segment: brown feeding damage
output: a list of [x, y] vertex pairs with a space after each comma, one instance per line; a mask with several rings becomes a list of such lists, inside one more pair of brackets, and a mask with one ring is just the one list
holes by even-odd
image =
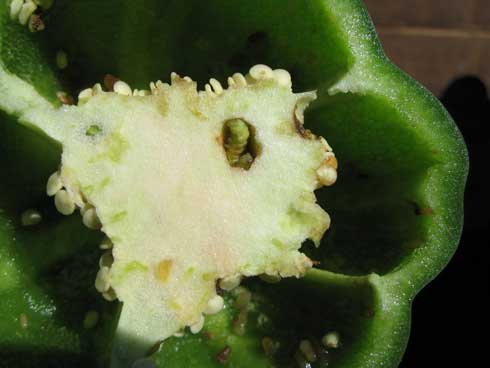
[[310, 130], [304, 128], [304, 121], [302, 112], [301, 110], [301, 114], [298, 110], [299, 107], [297, 102], [293, 110], [292, 116], [293, 114], [293, 119], [296, 130], [300, 136], [306, 139], [312, 139], [316, 137]]
[[231, 347], [227, 346], [219, 352], [216, 356], [216, 360], [221, 364], [223, 364], [227, 363], [228, 360], [231, 353]]
[[119, 79], [113, 75], [111, 74], [105, 74], [103, 82], [105, 87], [107, 91], [113, 91], [114, 89], [114, 85]]
[[28, 26], [30, 31], [32, 32], [36, 32], [41, 31], [45, 29], [45, 25], [40, 15], [36, 14], [34, 14], [29, 18], [29, 22]]
[[155, 272], [155, 276], [159, 282], [166, 282], [170, 274], [172, 266], [172, 261], [167, 259], [168, 260], [164, 260], [160, 261], [156, 268]]

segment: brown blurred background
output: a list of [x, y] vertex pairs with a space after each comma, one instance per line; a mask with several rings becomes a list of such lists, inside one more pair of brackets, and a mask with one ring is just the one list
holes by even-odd
[[489, 144], [490, 106], [489, 92], [490, 86], [490, 0], [364, 0], [376, 27], [385, 51], [392, 61], [438, 96], [459, 127], [467, 145], [470, 159], [470, 169], [465, 195], [465, 222], [460, 246], [446, 269], [414, 299], [412, 313], [412, 329], [408, 347], [400, 367], [404, 368], [435, 367], [479, 367], [487, 361], [488, 341], [487, 333], [489, 308], [488, 301], [488, 266], [490, 189], [487, 164]]
[[452, 79], [466, 75], [476, 75], [489, 87], [490, 83], [490, 0], [364, 0], [375, 24], [382, 43], [388, 56], [399, 66], [422, 83], [439, 97]]

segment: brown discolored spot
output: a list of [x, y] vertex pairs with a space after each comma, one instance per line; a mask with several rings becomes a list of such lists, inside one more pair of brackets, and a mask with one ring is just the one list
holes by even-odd
[[109, 91], [113, 91], [114, 89], [114, 84], [120, 79], [111, 74], [106, 74], [104, 77], [103, 81], [105, 88]]
[[293, 119], [296, 130], [299, 135], [306, 139], [314, 139], [315, 135], [309, 130], [304, 128], [303, 121], [301, 121], [298, 117], [297, 111], [298, 105], [296, 104], [293, 110]]
[[204, 337], [205, 336], [208, 340], [214, 340], [215, 337], [213, 333], [207, 330], [202, 333]]
[[426, 216], [433, 215], [434, 213], [433, 209], [429, 207], [423, 207], [419, 209], [419, 215]]
[[164, 117], [167, 115], [168, 111], [168, 99], [164, 98], [160, 98], [156, 100], [156, 105], [159, 113]]
[[158, 264], [155, 270], [155, 276], [158, 281], [163, 282], [161, 283], [166, 282], [170, 274], [172, 266], [172, 260], [163, 260], [158, 263]]
[[225, 292], [219, 285], [219, 281], [218, 279], [215, 283], [215, 288], [217, 295], [224, 296]]
[[228, 362], [231, 352], [231, 347], [227, 346], [221, 350], [216, 356], [216, 360], [221, 364], [225, 364]]
[[65, 93], [58, 93], [57, 96], [59, 100], [62, 104], [68, 105], [72, 105], [74, 104], [74, 100], [72, 96]]
[[330, 156], [325, 160], [325, 164], [335, 169], [336, 171], [338, 168], [338, 162], [335, 156], [333, 155], [331, 156]]
[[29, 18], [29, 22], [28, 26], [30, 31], [32, 32], [36, 32], [41, 31], [45, 29], [45, 24], [40, 15], [38, 14], [34, 14]]
[[424, 206], [426, 207], [420, 205], [416, 202], [414, 201], [410, 201], [410, 204], [414, 207], [414, 211], [417, 216], [429, 216], [434, 214], [434, 212], [432, 208], [428, 206]]

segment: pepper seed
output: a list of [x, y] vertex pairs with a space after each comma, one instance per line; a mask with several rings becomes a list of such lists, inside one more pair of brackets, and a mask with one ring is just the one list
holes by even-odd
[[299, 345], [299, 349], [303, 354], [308, 362], [315, 362], [317, 359], [317, 355], [313, 347], [311, 342], [308, 340], [301, 340], [300, 344]]
[[29, 209], [24, 211], [21, 215], [21, 224], [24, 226], [32, 226], [37, 224], [41, 222], [42, 218], [40, 212], [34, 209]]
[[69, 215], [73, 213], [75, 209], [75, 204], [71, 196], [66, 190], [62, 189], [57, 192], [56, 193], [54, 198], [55, 206], [60, 213], [64, 215]]
[[91, 310], [85, 314], [85, 315], [83, 323], [83, 327], [86, 329], [91, 329], [95, 327], [99, 319], [99, 314], [97, 311]]
[[204, 311], [205, 314], [215, 314], [222, 310], [224, 306], [224, 302], [223, 298], [219, 295], [215, 295], [214, 297], [209, 300], [207, 305]]
[[334, 349], [339, 347], [340, 338], [338, 333], [336, 332], [330, 332], [323, 336], [322, 341], [322, 343], [325, 347]]

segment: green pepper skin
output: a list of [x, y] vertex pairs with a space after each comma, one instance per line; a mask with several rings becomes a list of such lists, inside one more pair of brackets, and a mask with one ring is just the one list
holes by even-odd
[[[329, 367], [397, 367], [409, 339], [411, 304], [417, 293], [444, 268], [457, 248], [463, 221], [463, 195], [468, 167], [468, 157], [464, 142], [452, 119], [433, 95], [390, 62], [385, 56], [365, 7], [360, 0], [235, 1], [107, 1], [57, 0], [49, 11], [46, 30], [35, 35], [9, 19], [7, 2], [0, 4], [0, 164], [3, 173], [0, 182], [0, 331], [0, 366], [80, 366], [96, 360], [104, 367], [119, 306], [100, 301], [92, 286], [83, 302], [69, 298], [69, 291], [53, 292], [53, 288], [71, 280], [67, 270], [60, 279], [52, 278], [58, 267], [73, 267], [94, 252], [98, 237], [77, 225], [78, 218], [62, 219], [54, 214], [43, 193], [45, 180], [56, 167], [60, 152], [58, 145], [31, 130], [27, 110], [59, 105], [55, 91], [86, 88], [109, 71], [138, 88], [175, 70], [195, 77], [201, 83], [211, 76], [221, 80], [233, 72], [242, 71], [259, 62], [290, 70], [295, 90], [317, 89], [319, 98], [306, 113], [306, 127], [328, 139], [339, 160], [339, 180], [335, 186], [318, 191], [319, 200], [332, 216], [332, 227], [318, 250], [305, 244], [305, 251], [321, 264], [301, 280], [286, 280], [277, 285], [264, 286], [253, 279], [248, 286], [257, 297], [257, 306], [274, 321], [270, 330], [252, 324], [242, 337], [232, 332], [233, 308], [209, 319], [204, 328], [218, 337], [209, 341], [202, 335], [168, 339], [154, 357], [159, 366], [217, 367], [216, 354], [227, 344], [233, 344], [228, 367], [271, 366], [261, 350], [260, 339], [267, 334], [274, 334], [283, 342], [285, 355], [292, 356], [298, 339], [309, 336], [319, 337], [330, 329], [338, 330], [344, 345], [330, 354]], [[66, 299], [75, 314], [97, 307], [109, 316], [95, 339], [77, 323], [84, 317], [48, 311], [67, 309]], [[38, 206], [46, 218], [37, 229], [22, 229], [19, 219], [21, 211]], [[58, 49], [66, 50], [70, 61], [67, 71], [56, 70], [55, 55]], [[299, 317], [305, 309], [309, 314], [303, 327], [283, 325], [290, 319]], [[33, 85], [34, 90], [14, 96], [9, 76], [19, 77], [20, 92]], [[21, 312], [33, 319], [27, 334], [19, 327]], [[81, 283], [88, 287], [93, 266]], [[281, 309], [291, 297], [299, 302]], [[312, 366], [322, 367], [323, 359]]]

